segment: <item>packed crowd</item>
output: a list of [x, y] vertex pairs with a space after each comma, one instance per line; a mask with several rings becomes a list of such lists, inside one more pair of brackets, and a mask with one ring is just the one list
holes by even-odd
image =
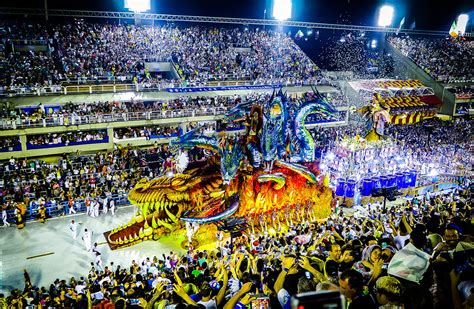
[[339, 208], [324, 222], [295, 221], [291, 215], [288, 227], [275, 233], [262, 227], [255, 230], [248, 229], [244, 235], [231, 243], [225, 239], [219, 242], [215, 250], [195, 251], [191, 249], [184, 255], [171, 253], [131, 261], [131, 265], [118, 265], [110, 261], [103, 263], [99, 256], [87, 275], [63, 280], [58, 279], [48, 287], [34, 285], [25, 269], [25, 286], [23, 290], [17, 289], [0, 299], [6, 305], [40, 305], [46, 307], [86, 307], [199, 308], [243, 308], [267, 302], [273, 308], [290, 308], [291, 297], [299, 293], [317, 291], [339, 291], [345, 298], [348, 309], [365, 308], [470, 308], [474, 305], [472, 256], [473, 250], [472, 202], [466, 191], [454, 191], [443, 194], [423, 196], [384, 211], [378, 201], [358, 210], [352, 215], [343, 214]]
[[45, 51], [30, 52], [7, 51], [8, 84], [13, 86], [24, 85], [56, 85], [61, 81], [72, 79], [96, 79], [106, 77], [111, 77], [132, 80], [136, 76], [146, 76], [145, 61], [174, 61], [181, 77], [192, 82], [202, 82], [214, 80], [243, 79], [276, 79], [281, 78], [288, 81], [318, 78], [320, 74], [317, 67], [286, 34], [271, 31], [212, 28], [198, 26], [183, 28], [164, 26], [144, 26], [89, 23], [77, 19], [73, 22], [61, 24], [37, 24], [11, 23], [5, 24], [2, 40], [7, 43], [15, 43], [27, 40], [35, 40], [40, 45], [47, 47]]
[[83, 201], [88, 197], [95, 198], [105, 195], [118, 195], [125, 196], [138, 179], [145, 175], [152, 177], [163, 170], [163, 166], [151, 167], [146, 163], [146, 156], [153, 155], [162, 164], [171, 154], [165, 146], [156, 145], [149, 150], [140, 150], [129, 147], [122, 147], [118, 145], [115, 150], [107, 153], [98, 153], [94, 156], [64, 156], [54, 163], [45, 162], [41, 160], [11, 159], [0, 164], [0, 204], [3, 209], [14, 209], [16, 204], [20, 203], [36, 208], [42, 204], [57, 206], [72, 199]]
[[[329, 171], [335, 184], [338, 177], [350, 177], [354, 179], [384, 175], [389, 175], [404, 171], [417, 170], [417, 186], [430, 185], [444, 179], [455, 177], [469, 177], [472, 173], [472, 139], [465, 137], [472, 136], [473, 119], [467, 118], [459, 118], [452, 121], [444, 121], [434, 118], [416, 124], [408, 125], [389, 125], [384, 134], [395, 142], [384, 146], [381, 150], [360, 151], [351, 160], [341, 155], [341, 148], [351, 147], [356, 145], [348, 145], [348, 138], [358, 135], [364, 137], [368, 129], [363, 126], [352, 125], [343, 128], [339, 127], [333, 128], [314, 128], [310, 130], [315, 141], [317, 149], [316, 156], [324, 153], [323, 160], [320, 166], [325, 171]], [[347, 140], [345, 146], [337, 145]], [[337, 139], [339, 143], [335, 143]]]
[[8, 151], [6, 150], [12, 149], [20, 145], [20, 138], [16, 136], [14, 137], [2, 137], [0, 144], [0, 151], [3, 150]]
[[[194, 115], [222, 114], [239, 103], [250, 101], [263, 102], [270, 98], [271, 94], [254, 92], [246, 95], [212, 96], [182, 96], [171, 100], [145, 101], [138, 98], [128, 101], [111, 101], [76, 104], [70, 102], [66, 104], [55, 106], [49, 105], [45, 106], [41, 103], [36, 106], [10, 108], [2, 107], [0, 121], [4, 129], [34, 126], [65, 126], [107, 122], [139, 120], [173, 117], [191, 116], [194, 111]], [[334, 106], [347, 106], [349, 102], [347, 97], [339, 93], [323, 94]], [[289, 99], [295, 103], [302, 96], [291, 94]]]
[[159, 137], [157, 138], [167, 137], [178, 136], [180, 131], [178, 127], [174, 126], [148, 126], [144, 127], [133, 127], [114, 129], [114, 138], [119, 139], [123, 139], [144, 138], [149, 139], [153, 137]]
[[453, 121], [444, 121], [437, 119], [431, 119], [408, 127], [404, 126], [393, 126], [388, 130], [389, 134], [403, 141], [403, 145], [406, 149], [418, 162], [422, 162], [427, 169], [431, 166], [435, 166], [439, 167], [438, 173], [444, 173], [449, 174], [454, 173], [467, 174], [471, 169], [471, 155], [470, 151], [472, 142], [472, 130], [474, 123], [472, 118], [459, 118]]
[[95, 131], [79, 131], [58, 133], [54, 133], [31, 135], [27, 135], [27, 144], [32, 145], [56, 145], [58, 144], [66, 146], [77, 143], [93, 141], [97, 142], [105, 140], [107, 136], [107, 132], [104, 130], [99, 130]]
[[437, 80], [446, 83], [465, 81], [474, 81], [474, 41], [453, 40], [441, 38], [431, 39], [418, 37], [398, 36], [396, 37], [390, 37], [388, 40], [394, 47], [400, 50], [403, 54], [411, 59], [420, 67]]
[[473, 110], [474, 108], [474, 102], [469, 102], [471, 103], [456, 104], [455, 114], [463, 115], [467, 115], [470, 114], [471, 110]]
[[466, 99], [473, 98], [474, 96], [474, 84], [470, 84], [472, 85], [458, 86], [451, 86], [448, 88], [447, 88], [450, 92], [454, 93], [456, 98], [459, 99]]
[[344, 71], [352, 73], [352, 78], [387, 77], [393, 73], [394, 67], [394, 62], [390, 54], [382, 52], [377, 48], [370, 47], [371, 43], [371, 39], [362, 32], [350, 32], [340, 36], [329, 37], [325, 43], [325, 47], [320, 56], [326, 68], [331, 71]]

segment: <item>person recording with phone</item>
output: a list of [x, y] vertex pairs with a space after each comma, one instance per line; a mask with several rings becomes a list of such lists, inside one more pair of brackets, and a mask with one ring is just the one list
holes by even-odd
[[362, 260], [354, 264], [354, 269], [362, 274], [363, 278], [368, 281], [368, 284], [375, 284], [376, 279], [382, 274], [382, 268], [385, 263], [384, 259], [381, 258], [382, 252], [382, 248], [378, 245], [371, 245], [364, 250], [362, 256]]
[[[315, 269], [311, 264], [308, 258], [304, 256], [297, 258], [291, 255], [282, 257], [281, 261], [282, 269], [274, 285], [274, 290], [277, 294], [279, 302], [283, 308], [289, 308], [291, 296], [297, 293], [306, 292], [306, 287], [308, 287], [308, 280], [314, 281], [314, 290], [316, 283], [324, 279], [324, 275]], [[303, 269], [307, 280], [300, 283], [301, 277]], [[296, 290], [293, 288], [296, 287]]]

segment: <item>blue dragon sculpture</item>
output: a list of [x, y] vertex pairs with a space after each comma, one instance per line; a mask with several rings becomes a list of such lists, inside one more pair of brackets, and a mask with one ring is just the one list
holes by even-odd
[[[245, 134], [232, 136], [226, 133], [205, 134], [199, 127], [171, 142], [171, 148], [189, 149], [199, 147], [208, 150], [206, 159], [191, 162], [180, 172], [172, 174], [167, 173], [151, 180], [143, 179], [129, 192], [128, 199], [141, 210], [129, 223], [104, 234], [110, 246], [114, 249], [132, 245], [145, 240], [155, 240], [181, 226], [180, 222], [203, 224], [222, 220], [231, 216], [245, 217], [247, 221], [257, 225], [263, 223], [273, 224], [290, 219], [301, 220], [303, 215], [318, 218], [326, 218], [331, 212], [332, 191], [317, 178], [317, 168], [312, 162], [314, 158], [314, 142], [309, 132], [304, 126], [306, 117], [311, 114], [317, 113], [329, 118], [336, 116], [336, 109], [318, 95], [308, 97], [299, 101], [291, 100], [281, 91], [272, 95], [269, 101], [264, 103], [248, 102], [240, 104], [230, 111], [224, 121], [244, 123], [246, 127]], [[263, 170], [261, 166], [262, 157], [265, 164], [271, 162]]]

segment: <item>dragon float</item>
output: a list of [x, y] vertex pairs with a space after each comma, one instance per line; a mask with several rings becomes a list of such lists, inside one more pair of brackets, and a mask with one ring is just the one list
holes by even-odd
[[337, 110], [315, 91], [298, 101], [291, 101], [281, 90], [265, 102], [247, 102], [239, 104], [227, 113], [223, 123], [242, 124], [245, 128], [245, 133], [240, 135], [223, 133], [206, 136], [197, 128], [171, 142], [171, 149], [184, 151], [195, 147], [206, 149], [208, 154], [204, 160], [190, 162], [180, 173], [168, 173], [152, 180], [141, 179], [129, 193], [128, 198], [131, 203], [137, 206], [138, 211], [129, 223], [105, 233], [106, 239], [112, 249], [130, 246], [146, 240], [157, 240], [161, 237], [187, 225], [202, 227], [232, 217], [244, 218], [253, 229], [264, 229], [269, 226], [280, 228], [284, 223], [288, 225], [308, 219], [313, 220], [326, 218], [331, 214], [332, 192], [327, 185], [327, 179], [320, 174], [314, 159], [315, 144], [311, 135], [305, 126], [305, 118], [311, 114], [319, 114], [326, 118], [337, 118]]

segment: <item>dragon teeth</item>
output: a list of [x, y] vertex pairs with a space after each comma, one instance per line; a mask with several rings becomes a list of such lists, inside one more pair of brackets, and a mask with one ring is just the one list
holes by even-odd
[[156, 221], [154, 215], [152, 218], [152, 226], [154, 229], [158, 228], [158, 225]]

